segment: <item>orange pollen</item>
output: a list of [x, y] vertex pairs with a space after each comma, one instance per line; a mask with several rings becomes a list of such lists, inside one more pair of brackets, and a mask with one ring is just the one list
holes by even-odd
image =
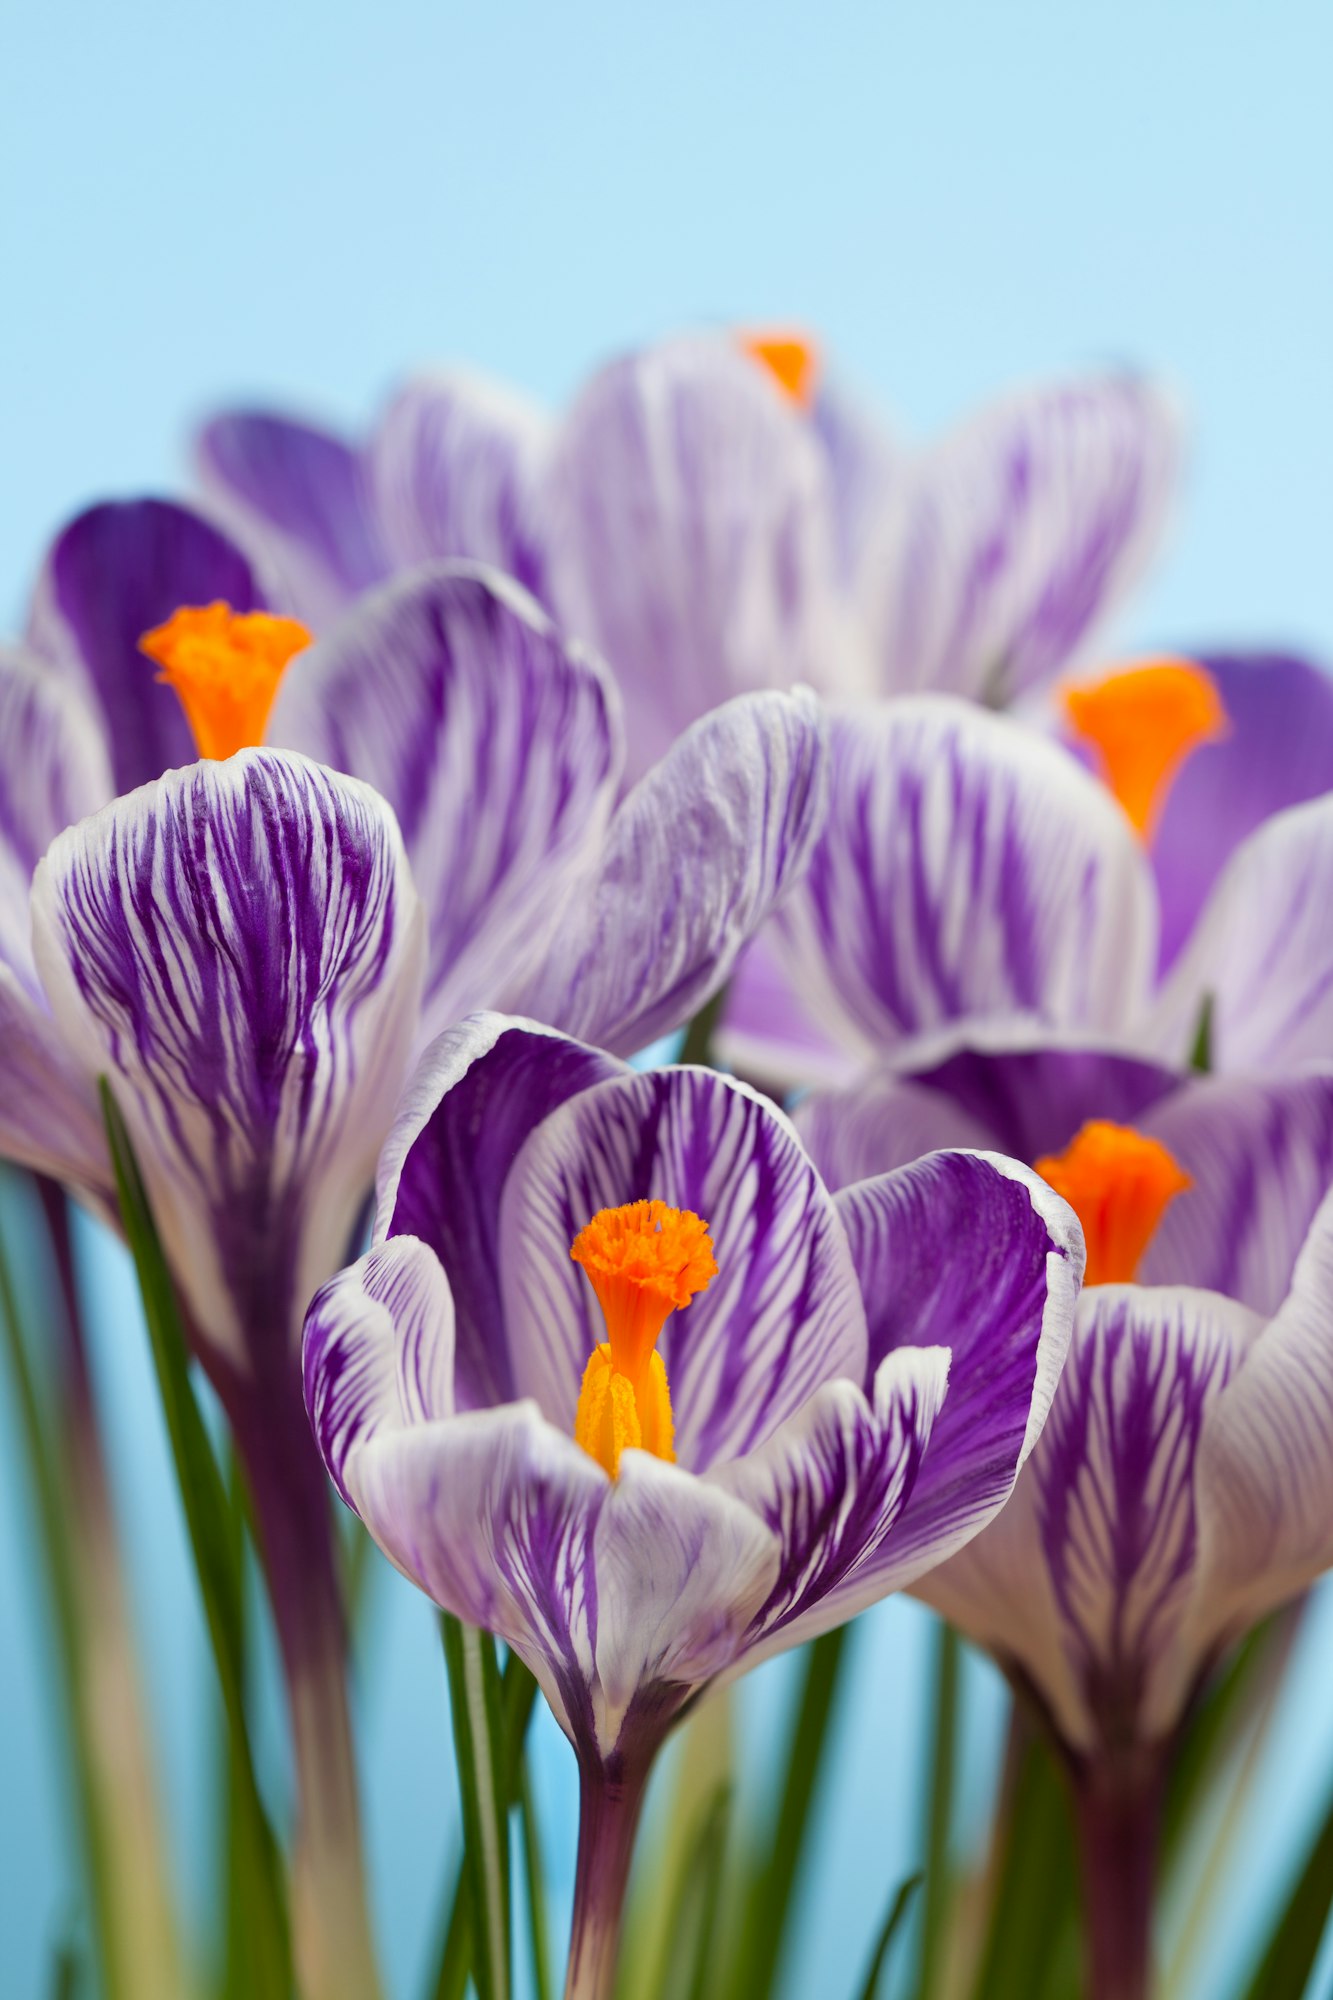
[[222, 600], [204, 606], [179, 608], [166, 622], [141, 636], [139, 648], [162, 668], [157, 677], [176, 691], [202, 758], [221, 759], [262, 742], [281, 676], [291, 658], [310, 644], [312, 635], [299, 621], [258, 612], [237, 614]]
[[708, 1285], [718, 1270], [707, 1224], [695, 1214], [655, 1201], [643, 1200], [598, 1212], [576, 1237], [569, 1254], [586, 1272], [604, 1314], [609, 1339], [596, 1347], [587, 1364], [575, 1419], [575, 1438], [615, 1478], [623, 1449], [633, 1446], [674, 1461], [673, 1424], [665, 1367], [655, 1345], [668, 1317]]
[[1062, 1154], [1037, 1159], [1034, 1169], [1072, 1206], [1083, 1228], [1087, 1251], [1085, 1285], [1134, 1281], [1140, 1263], [1170, 1201], [1193, 1185], [1166, 1147], [1158, 1141], [1129, 1128], [1096, 1119], [1085, 1124]]
[[793, 332], [744, 332], [737, 337], [742, 350], [765, 368], [784, 395], [799, 408], [807, 411], [813, 406], [820, 370], [820, 355], [816, 344], [809, 338]]
[[1190, 753], [1202, 743], [1218, 740], [1228, 734], [1228, 717], [1214, 681], [1204, 669], [1187, 660], [1166, 658], [1112, 671], [1095, 683], [1071, 686], [1064, 690], [1065, 709], [1075, 735], [1095, 750], [1104, 781], [1125, 810], [1140, 837], [1149, 841], [1171, 785]]

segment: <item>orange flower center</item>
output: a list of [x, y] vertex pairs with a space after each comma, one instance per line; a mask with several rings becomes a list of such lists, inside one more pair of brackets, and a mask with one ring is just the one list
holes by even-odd
[[1113, 671], [1095, 683], [1066, 687], [1063, 701], [1074, 733], [1096, 751], [1102, 777], [1128, 815], [1140, 837], [1149, 841], [1171, 785], [1190, 753], [1202, 743], [1218, 740], [1228, 732], [1227, 715], [1214, 681], [1201, 667], [1182, 659], [1163, 659]]
[[765, 368], [779, 388], [796, 405], [805, 411], [812, 407], [818, 382], [820, 358], [818, 349], [811, 339], [793, 332], [743, 332], [737, 336], [742, 350]]
[[1037, 1159], [1034, 1169], [1073, 1207], [1083, 1228], [1087, 1251], [1085, 1285], [1134, 1281], [1140, 1263], [1170, 1201], [1193, 1184], [1165, 1146], [1153, 1138], [1106, 1121], [1088, 1121], [1062, 1154]]
[[202, 758], [221, 759], [262, 742], [281, 676], [291, 658], [311, 643], [311, 633], [297, 620], [257, 612], [237, 614], [222, 600], [203, 607], [181, 607], [164, 624], [141, 636], [139, 648], [162, 668], [157, 678], [176, 690]]
[[656, 1343], [669, 1316], [706, 1287], [718, 1272], [707, 1224], [695, 1214], [655, 1201], [641, 1200], [621, 1207], [599, 1211], [577, 1236], [569, 1254], [586, 1272], [604, 1315], [609, 1339], [596, 1347], [585, 1369], [575, 1420], [575, 1439], [615, 1478], [623, 1449], [636, 1447], [673, 1462], [674, 1432], [668, 1380]]

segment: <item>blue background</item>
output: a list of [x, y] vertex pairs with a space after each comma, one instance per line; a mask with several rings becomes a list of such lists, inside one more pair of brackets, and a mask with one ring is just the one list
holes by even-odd
[[[1056, 5], [444, 6], [401, 0], [359, 10], [245, 0], [221, 10], [131, 4], [25, 7], [4, 29], [1, 390], [6, 476], [0, 498], [0, 605], [17, 625], [35, 558], [60, 517], [89, 499], [177, 482], [187, 426], [217, 400], [260, 395], [355, 425], [409, 365], [465, 359], [557, 401], [607, 352], [688, 321], [793, 321], [820, 330], [837, 364], [915, 431], [928, 431], [1013, 379], [1104, 360], [1146, 364], [1172, 380], [1193, 420], [1194, 456], [1172, 548], [1121, 626], [1125, 643], [1280, 643], [1333, 652], [1329, 469], [1333, 462], [1333, 126], [1326, 97], [1333, 31], [1321, 5]], [[207, 1895], [208, 1669], [131, 1296], [119, 1258], [88, 1235], [85, 1272], [98, 1302], [99, 1369], [184, 1885], [198, 1909]], [[833, 1802], [822, 1816], [791, 1991], [832, 1995], [849, 1988], [888, 1884], [914, 1863], [926, 1614], [902, 1603], [866, 1621]], [[454, 1815], [439, 1660], [426, 1607], [384, 1574], [360, 1667], [377, 1900], [396, 1992], [415, 1991]], [[41, 1613], [9, 1405], [0, 1409], [0, 1986], [34, 1994], [71, 1901]], [[1332, 1607], [1324, 1601], [1306, 1627], [1283, 1709], [1265, 1753], [1221, 1918], [1191, 1990], [1214, 2000], [1322, 1799], [1333, 1770]], [[555, 1881], [568, 1889], [572, 1820], [567, 1752], [549, 1729], [539, 1751]], [[965, 1790], [975, 1824], [994, 1780], [997, 1690], [978, 1667]], [[787, 1685], [781, 1667], [758, 1676], [745, 1727], [762, 1753]]]

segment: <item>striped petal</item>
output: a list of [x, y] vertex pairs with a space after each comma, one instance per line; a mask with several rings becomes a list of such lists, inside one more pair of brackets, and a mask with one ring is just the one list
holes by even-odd
[[613, 691], [592, 658], [563, 641], [533, 600], [506, 579], [475, 564], [433, 564], [374, 593], [323, 641], [292, 663], [276, 704], [271, 736], [372, 784], [394, 807], [427, 915], [429, 940], [424, 1032], [429, 1035], [476, 1007], [505, 1001], [562, 916], [569, 885], [599, 853], [617, 777], [618, 743]]
[[1220, 870], [1238, 845], [1275, 813], [1333, 790], [1333, 685], [1328, 670], [1301, 658], [1284, 655], [1205, 655], [1200, 660], [1216, 683], [1230, 724], [1229, 734], [1194, 750], [1171, 786], [1153, 838], [1152, 855], [1162, 913], [1161, 959], [1169, 965], [1189, 936]]
[[833, 1023], [852, 1046], [875, 1056], [907, 1038], [980, 1017], [1109, 1031], [1134, 1021], [1145, 1011], [1155, 948], [1154, 909], [1146, 865], [1126, 819], [1100, 787], [1059, 748], [1005, 718], [941, 697], [919, 697], [841, 713], [833, 718], [831, 800], [828, 821], [806, 877], [778, 918], [790, 975], [815, 1018]]
[[208, 502], [265, 571], [278, 579], [277, 599], [316, 630], [324, 629], [355, 596], [381, 579], [388, 570], [362, 456], [334, 434], [278, 414], [241, 410], [221, 413], [205, 426], [196, 442], [196, 467]]
[[1109, 376], [1037, 387], [994, 404], [919, 458], [884, 515], [875, 565], [882, 586], [874, 626], [884, 691], [934, 689], [980, 697], [997, 706], [1051, 679], [1139, 578], [1160, 542], [1177, 475], [1179, 443], [1176, 413], [1155, 386], [1130, 377]]
[[343, 1258], [401, 1082], [418, 1013], [422, 920], [395, 823], [373, 791], [292, 756], [264, 750], [187, 768], [127, 796], [59, 837], [38, 870], [33, 891], [34, 951], [58, 1027], [92, 1074], [107, 1070], [122, 1106], [175, 1277], [204, 1341], [242, 1371], [297, 1337], [306, 1300]]
[[533, 1023], [481, 1014], [442, 1034], [424, 1054], [403, 1098], [379, 1164], [375, 1241], [402, 1235], [419, 1237], [433, 1249], [444, 1267], [454, 1300], [457, 1325], [457, 1399], [464, 1410], [512, 1400], [520, 1393], [518, 1369], [506, 1335], [500, 1276], [500, 1211], [505, 1182], [523, 1145], [535, 1127], [570, 1096], [621, 1072], [619, 1062]]
[[883, 1591], [899, 1588], [961, 1547], [1000, 1510], [1043, 1428], [1068, 1347], [1083, 1265], [1082, 1235], [1073, 1213], [1034, 1173], [1000, 1156], [939, 1152], [901, 1170], [845, 1190], [836, 1197], [866, 1304], [872, 1369], [900, 1350], [948, 1346], [952, 1355], [948, 1394], [932, 1430], [923, 1463], [902, 1514], [865, 1569]]
[[890, 1071], [874, 1071], [845, 1088], [811, 1090], [793, 1107], [792, 1120], [821, 1177], [831, 1189], [841, 1189], [912, 1164], [925, 1154], [945, 1148], [980, 1149], [993, 1143], [991, 1135], [944, 1093], [925, 1088]]
[[1138, 1274], [1145, 1283], [1189, 1284], [1223, 1293], [1266, 1315], [1276, 1312], [1287, 1294], [1299, 1252], [1323, 1198], [1333, 1184], [1333, 1069], [1325, 1067], [1282, 1079], [1199, 1078], [1166, 1098], [1145, 1119], [1145, 1129], [1164, 1142], [1194, 1184], [1169, 1205]]
[[720, 337], [671, 341], [614, 362], [589, 383], [556, 438], [542, 484], [540, 502], [551, 598], [561, 622], [599, 648], [617, 676], [627, 702], [630, 776], [639, 776], [687, 724], [735, 693], [808, 681], [824, 685], [843, 672], [830, 490], [819, 444], [808, 426], [754, 363]]
[[1333, 1059], [1333, 928], [1327, 920], [1333, 897], [1333, 793], [1274, 815], [1237, 848], [1218, 880], [1190, 942], [1181, 953], [1165, 986], [1155, 1030], [1162, 1046], [1185, 1058], [1194, 1040], [1205, 1001], [1211, 1002], [1210, 1051], [1213, 1069], [1241, 1072], [1287, 1071], [1303, 1061]]
[[157, 679], [154, 667], [138, 648], [141, 636], [183, 606], [223, 600], [242, 613], [261, 603], [252, 569], [237, 547], [201, 515], [170, 502], [142, 500], [101, 504], [84, 511], [62, 530], [47, 555], [29, 619], [31, 644], [83, 695], [92, 697], [103, 717], [117, 792], [126, 792], [171, 768], [193, 762], [197, 752], [176, 693]]
[[0, 964], [0, 1157], [62, 1181], [98, 1212], [115, 1213], [112, 1173], [95, 1079], [75, 1060], [45, 1006], [7, 965]]
[[726, 980], [744, 944], [804, 871], [827, 809], [827, 752], [822, 715], [812, 696], [804, 692], [741, 697], [697, 722], [620, 805], [591, 879], [580, 888], [537, 970], [514, 1002], [523, 1012], [627, 1055], [687, 1021]]
[[865, 1322], [850, 1256], [833, 1207], [786, 1120], [753, 1092], [711, 1071], [682, 1069], [624, 1075], [570, 1098], [533, 1130], [506, 1183], [500, 1217], [499, 1275], [519, 1391], [533, 1395], [554, 1425], [571, 1431], [584, 1365], [605, 1331], [590, 1285], [568, 1252], [575, 1236], [597, 1211], [648, 1197], [692, 1211], [708, 1221], [719, 1271], [709, 1287], [669, 1320], [658, 1345], [670, 1381], [678, 1460], [694, 1471], [741, 1456], [758, 1446], [831, 1376], [866, 1380]]
[[457, 372], [443, 372], [411, 380], [391, 401], [378, 425], [369, 449], [370, 475], [386, 545], [395, 566], [411, 566], [437, 558], [471, 558], [490, 564], [539, 593], [542, 569], [535, 542], [534, 489], [538, 459], [546, 443], [548, 424], [540, 411], [503, 385]]

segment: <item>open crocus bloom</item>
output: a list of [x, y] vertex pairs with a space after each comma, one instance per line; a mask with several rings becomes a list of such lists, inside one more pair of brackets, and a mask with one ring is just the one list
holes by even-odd
[[[707, 717], [616, 805], [621, 766], [615, 695], [597, 661], [564, 641], [533, 601], [507, 579], [472, 564], [432, 564], [373, 593], [324, 638], [280, 662], [291, 622], [264, 616], [249, 566], [213, 526], [182, 508], [147, 502], [93, 508], [58, 538], [44, 570], [27, 647], [0, 656], [0, 964], [0, 1149], [97, 1195], [108, 1180], [95, 1109], [50, 1018], [28, 947], [27, 886], [37, 859], [61, 828], [197, 754], [178, 694], [184, 681], [222, 748], [236, 744], [237, 685], [251, 691], [250, 730], [374, 786], [396, 816], [426, 918], [427, 963], [416, 1041], [480, 1004], [515, 1004], [626, 1053], [683, 1022], [725, 978], [743, 943], [804, 864], [825, 808], [826, 758], [822, 719], [809, 695], [756, 694]], [[174, 685], [163, 685], [140, 647], [145, 637]]]
[[742, 1085], [708, 1070], [635, 1073], [588, 1047], [511, 1018], [480, 1016], [443, 1035], [422, 1061], [381, 1162], [374, 1249], [320, 1292], [305, 1325], [306, 1399], [317, 1438], [339, 1489], [392, 1560], [436, 1602], [500, 1635], [530, 1664], [588, 1771], [641, 1775], [664, 1730], [693, 1689], [851, 1616], [960, 1548], [1002, 1504], [1039, 1432], [1061, 1363], [1081, 1271], [1082, 1241], [1070, 1210], [1027, 1169], [998, 1157], [945, 1153], [830, 1197], [783, 1116]]
[[1172, 408], [1153, 385], [1116, 375], [1039, 386], [1003, 399], [930, 448], [906, 449], [857, 404], [819, 382], [817, 355], [799, 337], [745, 338], [718, 333], [666, 339], [600, 369], [561, 420], [551, 424], [507, 392], [455, 373], [409, 382], [362, 446], [276, 415], [240, 411], [215, 418], [200, 438], [199, 461], [208, 497], [244, 542], [281, 568], [290, 605], [317, 625], [372, 580], [429, 556], [473, 556], [508, 569], [532, 587], [566, 628], [595, 643], [613, 665], [627, 702], [631, 771], [638, 772], [695, 717], [738, 691], [807, 681], [831, 693], [941, 688], [996, 703], [1049, 681], [1137, 579], [1160, 539], [1179, 454]]
[[[916, 1072], [983, 1036], [990, 1048], [1078, 1040], [1183, 1069], [1196, 1045], [1207, 1001], [1209, 1057], [1214, 1068], [1262, 1073], [1333, 1055], [1333, 934], [1322, 917], [1333, 889], [1333, 794], [1307, 795], [1315, 752], [1295, 760], [1284, 780], [1277, 754], [1264, 758], [1264, 776], [1236, 789], [1239, 825], [1212, 880], [1170, 858], [1193, 837], [1166, 800], [1151, 855], [1107, 788], [1063, 747], [1009, 719], [936, 695], [844, 710], [833, 716], [831, 810], [806, 879], [741, 975], [727, 1021], [740, 1064], [792, 1081], [850, 1074], [869, 1060]], [[1196, 752], [1200, 769], [1230, 768], [1243, 755], [1237, 732]], [[1163, 908], [1153, 858], [1170, 888], [1175, 948], [1167, 970], [1158, 973]], [[1304, 718], [1328, 725], [1333, 696], [1306, 670]], [[1225, 798], [1211, 793], [1204, 826], [1226, 822]]]

